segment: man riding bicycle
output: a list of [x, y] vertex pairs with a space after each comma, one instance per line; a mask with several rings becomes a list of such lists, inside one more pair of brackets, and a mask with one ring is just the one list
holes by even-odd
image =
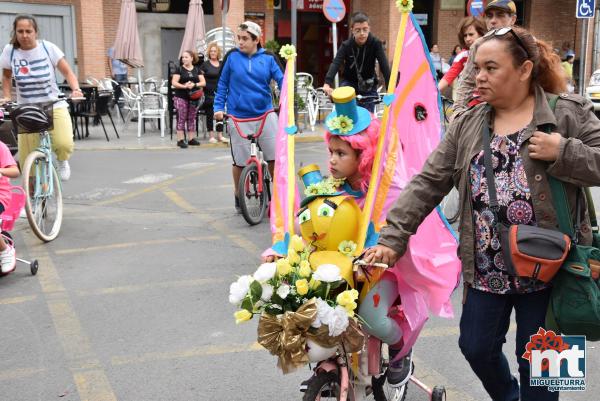
[[[214, 118], [219, 121], [223, 119], [225, 108], [229, 115], [238, 118], [255, 118], [273, 110], [270, 81], [275, 80], [279, 88], [282, 88], [283, 74], [282, 69], [274, 55], [266, 52], [260, 44], [261, 30], [259, 25], [250, 21], [246, 21], [239, 26], [237, 34], [238, 48], [229, 52], [225, 58], [218, 84], [214, 102]], [[229, 121], [230, 142], [233, 161], [232, 172], [235, 191], [235, 207], [239, 212], [238, 183], [242, 170], [250, 156], [250, 142], [238, 135], [233, 122]], [[275, 152], [275, 140], [278, 129], [278, 119], [276, 113], [267, 113], [262, 135], [258, 139], [258, 143], [268, 164], [271, 175], [273, 175]], [[244, 134], [256, 132], [262, 121], [237, 123]]]

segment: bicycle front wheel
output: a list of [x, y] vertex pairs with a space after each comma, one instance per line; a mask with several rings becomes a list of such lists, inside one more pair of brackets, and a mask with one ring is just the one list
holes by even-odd
[[262, 178], [259, 174], [257, 166], [253, 163], [244, 167], [241, 174], [238, 187], [240, 207], [243, 216], [249, 225], [255, 225], [261, 222], [265, 214], [268, 201], [268, 197], [265, 183], [263, 181], [263, 189], [259, 191], [259, 183]]
[[48, 242], [54, 240], [60, 232], [63, 212], [63, 208], [61, 187], [57, 173], [52, 165], [49, 164], [44, 153], [39, 151], [35, 151], [28, 155], [25, 161], [23, 171], [23, 185], [26, 195], [26, 200], [25, 209], [29, 223], [35, 235], [43, 241]]
[[302, 400], [305, 401], [323, 401], [330, 400], [335, 401], [340, 399], [341, 391], [340, 381], [338, 375], [333, 372], [320, 372], [310, 380]]

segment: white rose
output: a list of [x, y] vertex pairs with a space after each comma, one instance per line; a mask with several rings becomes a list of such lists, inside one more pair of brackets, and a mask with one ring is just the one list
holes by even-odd
[[265, 263], [260, 265], [254, 274], [254, 279], [259, 282], [263, 283], [273, 278], [276, 272], [276, 263]]
[[311, 325], [312, 327], [319, 328], [323, 324], [327, 324], [326, 322], [330, 320], [330, 315], [333, 314], [333, 308], [328, 304], [320, 298], [317, 298], [316, 301], [317, 310], [317, 314], [314, 320]]
[[290, 286], [286, 284], [282, 284], [277, 290], [277, 294], [281, 299], [285, 299], [288, 295], [290, 292]]
[[273, 294], [273, 287], [270, 285], [265, 283], [261, 285], [262, 289], [261, 299], [266, 302], [268, 302]]
[[254, 280], [252, 276], [245, 275], [240, 277], [239, 277], [237, 281], [231, 284], [230, 287], [229, 302], [233, 304], [237, 304], [241, 302], [248, 293], [251, 282]]
[[342, 280], [340, 273], [340, 269], [338, 266], [331, 264], [324, 264], [317, 267], [316, 271], [313, 273], [312, 277], [316, 280], [323, 282], [333, 282]]
[[338, 305], [333, 310], [333, 312], [330, 316], [329, 322], [327, 323], [329, 328], [329, 336], [335, 337], [343, 333], [349, 325], [349, 321], [347, 312], [345, 308]]

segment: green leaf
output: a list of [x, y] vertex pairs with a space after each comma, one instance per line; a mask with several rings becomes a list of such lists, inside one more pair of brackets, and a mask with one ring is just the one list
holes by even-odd
[[250, 294], [253, 301], [255, 301], [259, 300], [262, 294], [262, 288], [261, 284], [257, 281], [253, 281], [250, 285]]
[[241, 308], [246, 310], [252, 313], [253, 311], [253, 304], [252, 300], [248, 297], [245, 297], [241, 304]]

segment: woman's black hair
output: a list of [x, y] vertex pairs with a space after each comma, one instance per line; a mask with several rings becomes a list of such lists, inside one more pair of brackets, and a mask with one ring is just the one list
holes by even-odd
[[35, 17], [29, 14], [20, 14], [15, 17], [13, 24], [13, 29], [11, 33], [11, 38], [9, 43], [13, 46], [14, 49], [20, 49], [21, 47], [17, 39], [16, 31], [17, 23], [22, 20], [29, 20], [33, 27], [35, 32], [38, 33], [38, 25]]

